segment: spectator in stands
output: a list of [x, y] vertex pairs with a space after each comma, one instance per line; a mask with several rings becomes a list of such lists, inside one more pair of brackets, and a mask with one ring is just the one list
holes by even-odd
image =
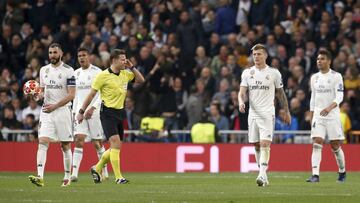
[[26, 130], [32, 130], [33, 132], [29, 134], [27, 134], [27, 137], [23, 137], [23, 141], [35, 141], [33, 140], [37, 139], [37, 133], [36, 122], [33, 114], [28, 114], [25, 118], [22, 123], [23, 125], [23, 129]]
[[39, 120], [40, 113], [41, 111], [41, 106], [38, 105], [36, 101], [32, 99], [28, 99], [28, 106], [24, 108], [22, 112], [22, 116], [21, 120], [23, 120], [25, 119], [27, 115], [31, 114], [34, 115], [34, 120], [37, 121]]
[[[275, 130], [283, 131], [281, 130], [288, 131], [293, 131], [298, 130], [298, 119], [294, 116], [292, 116], [290, 125], [283, 122], [283, 120], [286, 115], [286, 113], [284, 109], [280, 109], [277, 118], [276, 116], [275, 126]], [[281, 143], [294, 143], [294, 134], [283, 134], [275, 136], [275, 140], [276, 140]]]
[[350, 142], [349, 138], [349, 133], [352, 127], [351, 121], [349, 115], [350, 108], [350, 104], [346, 101], [345, 101], [340, 104], [340, 119], [345, 138], [344, 142], [347, 143], [349, 143]]
[[211, 62], [211, 58], [207, 56], [205, 50], [203, 46], [198, 46], [196, 50], [196, 54], [195, 58], [196, 64], [194, 71], [197, 78], [200, 74], [200, 73], [204, 67], [209, 67]]
[[219, 91], [218, 91], [213, 95], [212, 100], [213, 101], [218, 101], [220, 105], [220, 111], [223, 112], [224, 112], [225, 108], [230, 97], [230, 85], [227, 79], [225, 78], [224, 78], [220, 81], [219, 86]]
[[202, 144], [219, 142], [221, 140], [219, 136], [218, 135], [218, 129], [217, 129], [215, 124], [210, 121], [209, 121], [207, 112], [203, 111], [201, 115], [201, 120], [193, 125], [191, 128], [191, 135], [192, 143], [198, 143], [196, 144], [202, 143]]
[[[21, 129], [22, 125], [18, 120], [17, 122], [16, 116], [14, 110], [15, 109], [11, 106], [9, 105], [4, 107], [4, 116], [2, 120], [3, 125], [5, 129], [13, 130], [20, 129]], [[9, 141], [17, 141], [15, 134], [8, 134], [6, 138], [5, 139]]]
[[20, 101], [21, 102], [19, 98], [15, 98], [11, 100], [11, 106], [13, 107], [16, 118], [16, 120], [21, 122], [23, 120], [22, 117], [22, 112], [21, 105]]
[[203, 79], [199, 79], [195, 82], [195, 86], [191, 89], [191, 92], [188, 100], [186, 104], [186, 113], [188, 116], [188, 123], [186, 129], [191, 129], [191, 126], [197, 122], [201, 121], [201, 116], [203, 108], [206, 107], [206, 103], [204, 102], [206, 97], [205, 86], [206, 85], [204, 80]]
[[[222, 115], [221, 105], [218, 101], [214, 100], [210, 106], [210, 121], [215, 124], [216, 128], [219, 130], [229, 130], [229, 119]], [[227, 143], [229, 138], [228, 139], [228, 134], [222, 134], [221, 137], [223, 143]]]

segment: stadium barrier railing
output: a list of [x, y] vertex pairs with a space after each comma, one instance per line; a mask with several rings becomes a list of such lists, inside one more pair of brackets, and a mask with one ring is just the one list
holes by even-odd
[[[281, 136], [286, 134], [290, 134], [294, 135], [293, 143], [303, 144], [307, 144], [311, 142], [310, 135], [310, 131], [306, 130], [299, 130], [295, 131], [274, 131], [274, 136]], [[248, 130], [221, 130], [217, 133], [223, 138], [224, 143], [228, 143], [229, 139], [227, 135], [236, 135], [236, 143], [247, 143], [247, 136]], [[14, 141], [27, 141], [26, 136], [35, 132], [32, 130], [18, 130], [2, 129], [1, 131], [5, 139], [11, 133]], [[125, 142], [131, 142], [132, 137], [141, 136], [143, 131], [139, 130], [125, 130], [126, 137]], [[190, 130], [172, 130], [168, 133], [174, 135], [190, 135]], [[185, 137], [186, 136], [182, 136], [184, 140], [180, 140], [180, 142], [186, 142]]]

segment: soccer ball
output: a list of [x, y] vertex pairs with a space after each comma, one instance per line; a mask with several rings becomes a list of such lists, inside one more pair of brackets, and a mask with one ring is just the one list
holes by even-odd
[[34, 80], [30, 80], [26, 82], [23, 86], [23, 91], [25, 95], [31, 95], [38, 94], [42, 91], [41, 90], [40, 86], [38, 82]]

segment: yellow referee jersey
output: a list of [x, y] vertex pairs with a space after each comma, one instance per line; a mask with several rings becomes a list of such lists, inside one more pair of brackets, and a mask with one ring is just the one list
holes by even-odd
[[128, 82], [134, 79], [134, 73], [129, 70], [122, 70], [117, 74], [113, 72], [110, 68], [108, 68], [97, 75], [94, 80], [92, 84], [92, 88], [100, 92], [101, 98], [105, 106], [109, 108], [120, 109], [124, 109], [124, 102], [126, 97], [127, 91]]

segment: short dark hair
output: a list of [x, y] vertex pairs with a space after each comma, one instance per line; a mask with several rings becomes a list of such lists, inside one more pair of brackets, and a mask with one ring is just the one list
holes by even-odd
[[264, 50], [267, 54], [267, 50], [266, 47], [262, 44], [258, 44], [254, 45], [251, 49], [251, 51], [258, 50]]
[[330, 52], [328, 50], [324, 49], [320, 49], [318, 53], [318, 55], [325, 55], [326, 56], [328, 60], [332, 60], [332, 56]]
[[117, 58], [121, 55], [126, 55], [126, 54], [125, 50], [119, 49], [114, 49], [111, 51], [110, 58], [110, 62], [111, 64], [112, 60]]
[[53, 43], [49, 45], [49, 48], [56, 48], [56, 47], [60, 49], [61, 51], [62, 49], [62, 48], [60, 44], [58, 43]]
[[81, 52], [82, 51], [87, 52], [89, 55], [90, 51], [86, 48], [84, 47], [80, 47], [77, 49], [77, 53]]

